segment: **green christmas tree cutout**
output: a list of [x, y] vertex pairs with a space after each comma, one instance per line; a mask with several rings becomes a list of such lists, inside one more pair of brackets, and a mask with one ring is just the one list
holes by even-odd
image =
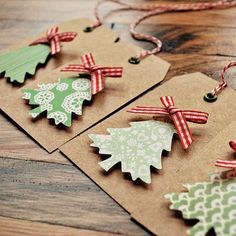
[[62, 124], [70, 128], [72, 121], [72, 113], [78, 115], [82, 115], [82, 105], [85, 100], [90, 101], [91, 99], [91, 81], [88, 79], [75, 77], [73, 78], [65, 78], [61, 79], [56, 83], [48, 84], [42, 83], [39, 85], [39, 89], [23, 89], [24, 96], [21, 98], [28, 100], [30, 105], [39, 105], [30, 111], [30, 115], [34, 118], [38, 117], [42, 112], [47, 112], [47, 118], [54, 120], [56, 125]]
[[151, 183], [151, 174], [150, 167], [152, 166], [158, 169], [162, 169], [161, 157], [163, 150], [170, 151], [172, 139], [175, 132], [175, 127], [171, 124], [152, 120], [153, 121], [134, 122], [130, 123], [131, 127], [127, 128], [111, 128], [107, 129], [110, 135], [102, 135], [90, 134], [89, 136], [93, 142], [90, 146], [99, 148], [99, 153], [112, 155], [109, 158], [99, 163], [102, 168], [106, 171], [108, 171], [115, 165], [121, 161], [121, 171], [130, 173], [133, 181], [139, 178], [146, 183]]
[[9, 52], [0, 56], [0, 73], [5, 73], [4, 77], [6, 78], [10, 78], [10, 82], [14, 82], [15, 81], [19, 83], [23, 83], [25, 81], [26, 73], [33, 75], [35, 74], [36, 68], [39, 64], [43, 64], [47, 61], [46, 60], [50, 53], [50, 47], [49, 45], [39, 44], [39, 45], [24, 47], [15, 52]]
[[184, 219], [198, 219], [199, 221], [195, 226], [188, 230], [188, 235], [195, 236], [203, 236], [207, 234], [209, 230], [213, 228], [217, 236], [231, 236], [236, 235], [236, 178], [230, 179], [222, 179], [219, 174], [214, 174], [216, 175], [212, 175], [213, 180], [209, 182], [205, 182], [197, 183], [192, 185], [188, 184], [183, 186], [188, 190], [188, 192], [167, 194], [165, 197], [170, 200], [172, 204], [169, 209], [181, 211]]

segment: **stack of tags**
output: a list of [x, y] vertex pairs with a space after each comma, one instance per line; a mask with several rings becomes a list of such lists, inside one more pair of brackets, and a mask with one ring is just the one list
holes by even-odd
[[[126, 210], [130, 213], [133, 218], [152, 232], [159, 235], [185, 235], [188, 227], [169, 210], [171, 200], [173, 209], [180, 210], [176, 204], [182, 195], [169, 193], [179, 193], [182, 189], [181, 185], [185, 183], [194, 183], [206, 181], [209, 174], [215, 171], [214, 163], [219, 157], [226, 159], [233, 159], [233, 155], [226, 144], [232, 139], [231, 135], [236, 132], [235, 111], [235, 92], [229, 88], [225, 89], [215, 103], [207, 103], [202, 99], [205, 93], [215, 87], [217, 83], [210, 78], [200, 73], [189, 74], [182, 76], [175, 77], [157, 87], [165, 77], [170, 65], [156, 56], [149, 56], [136, 65], [128, 63], [129, 58], [139, 53], [141, 49], [130, 44], [117, 40], [117, 34], [101, 26], [91, 33], [86, 33], [82, 30], [91, 24], [90, 20], [80, 19], [67, 22], [59, 25], [60, 31], [74, 31], [78, 36], [70, 43], [63, 44], [62, 52], [44, 63], [31, 78], [27, 78], [21, 86], [9, 83], [9, 79], [1, 78], [0, 83], [0, 109], [5, 113], [38, 143], [50, 153], [58, 149], [63, 153]], [[195, 141], [185, 150], [176, 133], [176, 129], [168, 119], [179, 111], [173, 106], [166, 108], [171, 116], [158, 121], [150, 115], [131, 114], [125, 111], [136, 106], [144, 106], [163, 107], [160, 101], [160, 97], [171, 98], [166, 96], [172, 96], [177, 108], [202, 111], [203, 116], [209, 116], [209, 122], [205, 125], [187, 122]], [[88, 63], [94, 63], [87, 71], [99, 73], [96, 69], [97, 65], [105, 71], [109, 67], [122, 68], [122, 76], [105, 76], [105, 89], [97, 94], [91, 94], [92, 86], [92, 77], [78, 77], [78, 72], [73, 71], [73, 67], [79, 69], [85, 62], [85, 56]], [[54, 118], [54, 123], [47, 119], [45, 113], [51, 109], [56, 111], [66, 110], [69, 106], [79, 116], [69, 113], [69, 122]], [[201, 225], [191, 231], [192, 235], [206, 233], [210, 227], [215, 227], [216, 232], [221, 232], [219, 228], [212, 223], [204, 224], [204, 218]], [[84, 99], [76, 105], [69, 100], [66, 107], [64, 102], [71, 93], [79, 93]], [[9, 49], [2, 51], [1, 54], [18, 49], [29, 44], [44, 34], [41, 34]], [[44, 57], [49, 52], [46, 47]], [[29, 100], [29, 105], [23, 98]], [[121, 162], [121, 168], [116, 165]], [[184, 215], [186, 219], [192, 218]]]
[[228, 142], [232, 137], [236, 130], [236, 122], [234, 121], [236, 104], [235, 103], [235, 93], [232, 89], [228, 88], [222, 92], [216, 103], [208, 103], [203, 100], [204, 94], [212, 89], [217, 83], [210, 78], [200, 73], [196, 73], [173, 78], [157, 88], [138, 99], [127, 107], [131, 108], [138, 105], [145, 105], [162, 107], [159, 97], [167, 95], [172, 95], [178, 108], [185, 109], [195, 109], [209, 112], [209, 122], [205, 125], [201, 125], [192, 123], [188, 123], [193, 136], [195, 140], [187, 150], [183, 150], [179, 139], [174, 139], [172, 146], [172, 150], [162, 158], [163, 170], [158, 172], [152, 171], [151, 181], [151, 185], [135, 184], [131, 181], [130, 175], [127, 177], [121, 173], [120, 168], [113, 168], [106, 176], [98, 163], [103, 161], [102, 157], [94, 147], [87, 148], [94, 142], [88, 138], [93, 134], [108, 134], [107, 129], [114, 128], [128, 128], [130, 122], [144, 121], [153, 119], [150, 115], [144, 116], [127, 113], [125, 108], [95, 127], [82, 134], [60, 148], [62, 152], [114, 199], [130, 213], [133, 218], [154, 233], [160, 235], [186, 235], [187, 225], [175, 216], [173, 212], [169, 210], [170, 202], [163, 197], [170, 192], [180, 192], [182, 189], [181, 185], [185, 183], [203, 181], [208, 180], [208, 175], [215, 171], [214, 163], [219, 156], [227, 159], [230, 155], [233, 159], [233, 154], [229, 152]]
[[[93, 32], [84, 34], [83, 29], [92, 23], [88, 20], [81, 20], [67, 21], [58, 27], [63, 31], [74, 31], [78, 34], [74, 41], [63, 45], [62, 53], [48, 62], [45, 68], [39, 69], [33, 79], [27, 79], [24, 87], [13, 86], [4, 79], [0, 79], [0, 91], [1, 95], [0, 102], [0, 108], [23, 129], [37, 142], [49, 152], [52, 152], [74, 137], [95, 124], [136, 97], [163, 80], [169, 68], [169, 64], [155, 56], [151, 56], [138, 65], [133, 65], [128, 62], [129, 58], [141, 51], [142, 49], [121, 41], [114, 43], [118, 36], [111, 30], [101, 27]], [[27, 89], [38, 89], [38, 84], [45, 83], [57, 83], [59, 78], [68, 78], [79, 75], [75, 73], [60, 72], [68, 64], [82, 64], [81, 57], [89, 52], [92, 53], [97, 65], [102, 66], [118, 66], [123, 67], [123, 74], [122, 78], [116, 79], [105, 78], [105, 89], [100, 94], [95, 95], [91, 103], [84, 107], [82, 116], [75, 117], [72, 121], [72, 126], [68, 128], [63, 128], [50, 124], [48, 120], [43, 116], [34, 121], [29, 115], [30, 106], [22, 99], [22, 88]], [[18, 49], [23, 46], [27, 45], [39, 36], [34, 37], [34, 39], [30, 39], [8, 50]]]

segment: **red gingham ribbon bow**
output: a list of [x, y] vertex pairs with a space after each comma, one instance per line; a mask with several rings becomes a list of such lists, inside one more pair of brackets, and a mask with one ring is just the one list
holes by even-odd
[[162, 103], [164, 106], [164, 108], [155, 107], [139, 106], [133, 108], [127, 111], [133, 113], [150, 114], [165, 115], [169, 115], [173, 121], [176, 129], [181, 141], [182, 145], [184, 149], [187, 149], [189, 145], [193, 142], [193, 138], [187, 123], [187, 121], [201, 124], [205, 124], [207, 122], [208, 118], [208, 113], [199, 111], [191, 110], [182, 110], [175, 107], [173, 98], [170, 96], [160, 97]]
[[91, 77], [91, 91], [92, 95], [96, 94], [104, 89], [104, 78], [107, 77], [121, 77], [123, 72], [123, 68], [121, 67], [103, 67], [96, 65], [92, 55], [93, 54], [89, 53], [81, 57], [82, 63], [84, 65], [72, 64], [68, 65], [63, 69], [60, 71], [69, 72], [90, 73]]
[[59, 33], [59, 28], [57, 27], [53, 28], [52, 26], [46, 33], [46, 37], [43, 37], [36, 40], [29, 45], [31, 45], [44, 44], [42, 43], [50, 44], [50, 49], [51, 55], [53, 55], [60, 52], [61, 48], [61, 42], [68, 42], [73, 40], [77, 35], [77, 33], [75, 32], [67, 32]]
[[[228, 161], [226, 160], [217, 160], [215, 164], [215, 166], [225, 168], [236, 168], [236, 161], [232, 160]], [[236, 141], [230, 141], [229, 144], [231, 148], [235, 151], [236, 151]]]

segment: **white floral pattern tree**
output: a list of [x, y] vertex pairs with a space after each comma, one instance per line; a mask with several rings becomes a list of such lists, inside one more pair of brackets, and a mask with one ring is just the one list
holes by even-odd
[[151, 183], [151, 172], [150, 167], [152, 166], [157, 169], [162, 169], [161, 159], [163, 150], [170, 151], [173, 135], [176, 131], [173, 125], [168, 123], [150, 120], [152, 121], [134, 122], [130, 123], [131, 127], [127, 128], [109, 128], [108, 131], [111, 135], [104, 135], [90, 134], [89, 136], [93, 142], [91, 146], [99, 148], [99, 154], [108, 154], [112, 156], [99, 163], [102, 168], [106, 171], [108, 171], [115, 165], [121, 161], [121, 166], [122, 172], [126, 172], [130, 173], [133, 181], [139, 178], [146, 183]]
[[22, 90], [24, 94], [23, 98], [30, 101], [29, 102], [30, 105], [39, 105], [30, 111], [30, 115], [34, 118], [38, 117], [42, 112], [47, 112], [47, 118], [54, 120], [56, 125], [60, 124], [60, 123], [70, 128], [72, 121], [72, 113], [78, 115], [82, 115], [82, 107], [84, 100], [91, 101], [91, 83], [89, 79], [76, 77], [74, 78], [69, 78], [59, 79], [58, 83], [48, 84], [43, 83], [39, 85], [39, 89], [24, 89]]

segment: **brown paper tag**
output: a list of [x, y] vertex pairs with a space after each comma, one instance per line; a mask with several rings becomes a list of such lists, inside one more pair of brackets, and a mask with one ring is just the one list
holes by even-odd
[[[118, 112], [107, 120], [79, 136], [60, 148], [63, 153], [115, 200], [129, 212], [133, 218], [154, 233], [160, 235], [186, 235], [187, 225], [185, 225], [183, 220], [177, 218], [174, 212], [168, 209], [170, 203], [163, 197], [166, 193], [182, 191], [182, 184], [185, 183], [207, 180], [209, 174], [215, 171], [214, 163], [220, 153], [220, 158], [226, 157], [229, 150], [227, 143], [231, 137], [226, 137], [230, 132], [235, 133], [235, 123], [232, 127], [228, 125], [235, 119], [235, 93], [232, 89], [227, 88], [221, 93], [216, 103], [208, 103], [203, 100], [204, 94], [215, 86], [217, 82], [200, 73], [194, 73], [173, 78], [157, 88], [138, 99], [126, 108]], [[88, 137], [88, 134], [107, 134], [106, 128], [120, 128], [129, 127], [129, 122], [148, 120], [152, 119], [151, 114], [147, 116], [127, 113], [126, 110], [138, 105], [158, 106], [162, 106], [159, 97], [168, 95], [173, 96], [176, 107], [183, 109], [194, 109], [209, 112], [209, 119], [208, 123], [204, 125], [188, 123], [195, 140], [188, 150], [184, 151], [178, 138], [174, 139], [172, 146], [172, 150], [167, 156], [162, 159], [163, 168], [161, 171], [152, 173], [152, 182], [149, 186], [132, 183], [131, 179], [125, 178], [120, 169], [116, 168], [105, 175], [98, 163], [102, 160], [96, 149], [90, 146], [91, 142]], [[220, 132], [227, 130], [226, 134]]]
[[[38, 71], [34, 79], [27, 80], [24, 88], [37, 88], [37, 84], [41, 82], [50, 83], [57, 82], [58, 78], [64, 78], [69, 77], [74, 74], [60, 72], [60, 66], [70, 63], [81, 63], [80, 56], [91, 51], [97, 64], [103, 66], [122, 66], [124, 69], [123, 78], [106, 78], [106, 82], [105, 90], [94, 96], [91, 105], [83, 107], [83, 115], [73, 120], [73, 125], [69, 128], [59, 128], [52, 124], [44, 117], [35, 121], [32, 120], [28, 113], [30, 108], [22, 98], [22, 93], [19, 88], [7, 83], [5, 78], [0, 80], [0, 94], [1, 92], [0, 105], [1, 109], [36, 141], [45, 148], [50, 153], [66, 142], [90, 127], [151, 87], [163, 80], [169, 68], [169, 63], [166, 62], [155, 56], [150, 56], [137, 65], [132, 65], [127, 61], [130, 57], [135, 55], [142, 50], [142, 49], [128, 43], [121, 42], [113, 43], [117, 37], [115, 33], [108, 29], [101, 27], [90, 33], [84, 33], [83, 29], [92, 23], [87, 20], [73, 20], [75, 21], [66, 22], [59, 26], [62, 31], [77, 31], [78, 35], [75, 41], [68, 43], [63, 46], [63, 53], [56, 58], [50, 60], [46, 67]], [[26, 45], [33, 40], [31, 39], [13, 48], [17, 48], [23, 45]], [[56, 66], [59, 69], [52, 71]]]

